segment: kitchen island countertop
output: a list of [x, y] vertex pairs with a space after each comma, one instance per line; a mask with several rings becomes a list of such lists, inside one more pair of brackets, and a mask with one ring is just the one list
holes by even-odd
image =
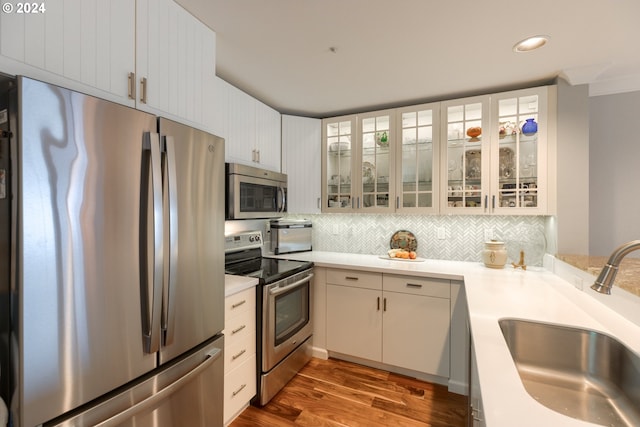
[[591, 290], [580, 291], [565, 280], [545, 269], [532, 267], [525, 271], [508, 267], [498, 270], [486, 268], [482, 263], [426, 259], [422, 262], [411, 262], [380, 259], [377, 255], [354, 254], [314, 251], [282, 255], [276, 257], [315, 262], [318, 267], [343, 268], [397, 274], [423, 276], [456, 280], [464, 280], [472, 338], [473, 338], [486, 425], [490, 427], [533, 426], [547, 425], [560, 426], [593, 426], [597, 425], [560, 415], [535, 401], [525, 390], [501, 332], [498, 320], [504, 318], [516, 318], [593, 329], [615, 337], [636, 353], [640, 353], [640, 327], [608, 308], [590, 295]]

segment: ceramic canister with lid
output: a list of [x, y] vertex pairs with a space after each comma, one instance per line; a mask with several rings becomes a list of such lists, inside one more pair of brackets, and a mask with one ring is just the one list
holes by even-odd
[[490, 268], [494, 268], [498, 269], [503, 268], [506, 263], [507, 259], [507, 253], [504, 242], [492, 240], [492, 241], [485, 242], [485, 245], [482, 254], [484, 265]]

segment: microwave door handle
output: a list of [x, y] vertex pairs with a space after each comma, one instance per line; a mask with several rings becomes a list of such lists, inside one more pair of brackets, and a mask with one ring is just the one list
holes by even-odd
[[272, 289], [269, 290], [269, 295], [274, 296], [284, 293], [296, 287], [297, 287], [313, 278], [314, 274], [312, 273], [300, 280], [286, 286]]
[[164, 143], [165, 159], [164, 166], [165, 186], [164, 211], [167, 218], [165, 220], [165, 233], [168, 234], [168, 244], [166, 255], [168, 260], [165, 264], [166, 271], [164, 275], [162, 315], [161, 328], [163, 335], [163, 345], [168, 345], [172, 343], [174, 338], [175, 300], [177, 277], [178, 233], [177, 178], [175, 148], [175, 142], [173, 136], [164, 136]]
[[281, 186], [280, 189], [281, 189], [282, 197], [282, 208], [281, 212], [285, 213], [287, 208], [286, 204], [287, 200], [286, 199], [286, 190], [284, 186]]
[[276, 212], [281, 213], [285, 211], [285, 196], [284, 189], [282, 186], [278, 186], [277, 188], [276, 186]]
[[[148, 353], [153, 353], [159, 350], [159, 337], [163, 263], [163, 224], [161, 162], [159, 134], [155, 133], [145, 132], [143, 136], [143, 167], [141, 191], [142, 208], [140, 214], [140, 251], [141, 255], [140, 266], [144, 279], [141, 283], [142, 290], [141, 309], [142, 309], [144, 350]], [[152, 233], [152, 239], [148, 235]]]

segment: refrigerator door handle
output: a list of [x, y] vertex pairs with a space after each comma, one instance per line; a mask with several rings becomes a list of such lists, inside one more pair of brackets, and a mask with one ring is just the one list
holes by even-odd
[[215, 348], [206, 353], [206, 358], [196, 367], [188, 373], [166, 387], [147, 398], [123, 411], [95, 425], [94, 427], [113, 427], [121, 425], [125, 421], [130, 419], [140, 412], [147, 410], [152, 409], [162, 403], [164, 399], [175, 393], [182, 387], [197, 377], [218, 359], [222, 354], [222, 349]]
[[[145, 131], [143, 139], [144, 165], [143, 169], [142, 186], [143, 191], [141, 197], [143, 209], [141, 209], [141, 237], [140, 241], [141, 253], [141, 293], [143, 340], [145, 353], [153, 353], [158, 351], [160, 342], [159, 338], [163, 259], [162, 181], [161, 172], [161, 160], [159, 134]], [[152, 233], [152, 240], [148, 237]]]
[[164, 162], [165, 186], [163, 189], [165, 192], [165, 202], [164, 211], [166, 215], [165, 220], [165, 231], [167, 235], [169, 244], [166, 248], [168, 261], [164, 266], [169, 269], [164, 274], [161, 329], [163, 334], [163, 345], [168, 345], [172, 343], [174, 335], [175, 301], [177, 274], [178, 240], [178, 211], [177, 188], [177, 179], [175, 149], [175, 142], [173, 136], [164, 136], [164, 149], [165, 153]]

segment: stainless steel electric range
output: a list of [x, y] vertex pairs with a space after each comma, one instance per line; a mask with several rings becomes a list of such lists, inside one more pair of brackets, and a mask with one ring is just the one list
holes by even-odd
[[262, 236], [260, 231], [252, 231], [225, 236], [225, 273], [258, 278], [260, 284], [256, 287], [257, 375], [257, 396], [251, 403], [260, 406], [264, 405], [311, 359], [312, 317], [312, 289], [313, 263], [307, 262], [262, 257]]

